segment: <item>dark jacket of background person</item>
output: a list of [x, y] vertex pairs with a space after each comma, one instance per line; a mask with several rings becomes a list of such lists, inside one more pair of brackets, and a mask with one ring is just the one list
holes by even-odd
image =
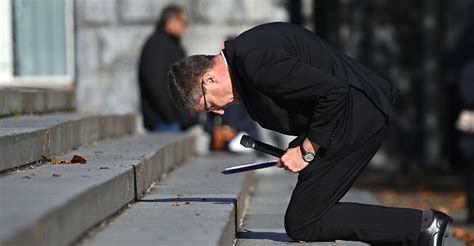
[[365, 94], [380, 111], [385, 115], [387, 120], [395, 116], [395, 112], [392, 104], [399, 91], [392, 84], [378, 76], [351, 58], [341, 53], [310, 31], [292, 24], [284, 23], [272, 23], [259, 26], [248, 31], [231, 41], [226, 41], [224, 53], [230, 68], [233, 80], [237, 80], [236, 87], [243, 102], [252, 118], [265, 128], [301, 138], [305, 137], [323, 147], [327, 148], [336, 133], [338, 121], [344, 120], [343, 114], [349, 93], [349, 87], [353, 87]]
[[175, 122], [179, 122], [184, 129], [188, 127], [194, 123], [194, 119], [188, 117], [178, 110], [172, 100], [168, 90], [167, 81], [167, 73], [170, 66], [175, 62], [185, 57], [184, 49], [181, 47], [179, 38], [169, 34], [159, 28], [147, 40], [142, 50], [139, 63], [139, 81], [141, 96], [141, 107], [143, 115], [145, 128], [153, 131], [158, 123], [164, 123], [169, 124]]

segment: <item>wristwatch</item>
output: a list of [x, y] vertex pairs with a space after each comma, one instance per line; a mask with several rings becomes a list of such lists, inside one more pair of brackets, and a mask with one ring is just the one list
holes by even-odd
[[309, 162], [308, 163], [314, 160], [315, 158], [315, 154], [310, 152], [308, 152], [304, 149], [302, 143], [300, 146], [300, 151], [301, 149], [302, 156], [305, 162]]

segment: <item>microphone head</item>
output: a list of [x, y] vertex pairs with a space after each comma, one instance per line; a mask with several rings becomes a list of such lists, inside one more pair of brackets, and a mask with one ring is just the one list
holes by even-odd
[[245, 147], [248, 148], [253, 148], [255, 145], [255, 139], [250, 136], [246, 135], [243, 135], [241, 138], [240, 144]]

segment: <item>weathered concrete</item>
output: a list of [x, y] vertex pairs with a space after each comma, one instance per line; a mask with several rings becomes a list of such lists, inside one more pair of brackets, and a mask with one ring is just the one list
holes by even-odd
[[0, 171], [35, 162], [41, 159], [41, 155], [48, 156], [52, 156], [62, 154], [70, 150], [91, 142], [106, 138], [110, 138], [135, 133], [135, 115], [90, 115], [66, 113], [55, 114], [36, 116], [25, 116], [0, 119]]
[[75, 109], [75, 95], [73, 90], [47, 89], [22, 88], [10, 87], [0, 87], [0, 117], [22, 114], [35, 114], [59, 111], [71, 111]]
[[245, 173], [226, 176], [219, 172], [227, 167], [251, 161], [252, 156], [240, 156], [224, 154], [211, 154], [211, 155], [187, 162], [187, 164], [170, 173], [163, 181], [153, 187], [149, 193], [102, 228], [98, 229], [82, 240], [82, 245], [219, 245], [232, 245], [235, 237], [236, 223], [240, 218], [243, 209], [243, 203], [253, 179], [254, 173]]
[[30, 170], [13, 173], [0, 178], [0, 221], [9, 223], [0, 223], [0, 245], [64, 245], [72, 242], [91, 227], [100, 222], [143, 194], [153, 181], [158, 179], [171, 168], [178, 164], [176, 158], [168, 158], [169, 153], [178, 153], [183, 156], [192, 156], [193, 152], [182, 152], [187, 148], [177, 148], [190, 142], [191, 135], [176, 135], [168, 134], [164, 135], [136, 136], [118, 140], [111, 140], [86, 147], [63, 156], [59, 159], [69, 160], [74, 155], [80, 155], [87, 158], [87, 164], [66, 164], [58, 165], [46, 164]]

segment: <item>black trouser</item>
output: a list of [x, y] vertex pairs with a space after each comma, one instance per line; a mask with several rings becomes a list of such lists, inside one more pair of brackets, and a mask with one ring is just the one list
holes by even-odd
[[361, 241], [374, 244], [379, 243], [383, 245], [395, 244], [406, 245], [416, 245], [421, 222], [421, 211], [412, 209], [393, 208], [373, 205], [342, 202], [338, 202], [347, 192], [382, 144], [386, 130], [386, 119], [362, 93], [352, 87], [350, 99], [345, 112], [338, 125], [337, 136], [331, 143], [325, 157], [314, 161], [301, 171], [285, 216], [285, 227], [289, 236], [295, 240], [308, 241], [323, 241], [346, 240]]

